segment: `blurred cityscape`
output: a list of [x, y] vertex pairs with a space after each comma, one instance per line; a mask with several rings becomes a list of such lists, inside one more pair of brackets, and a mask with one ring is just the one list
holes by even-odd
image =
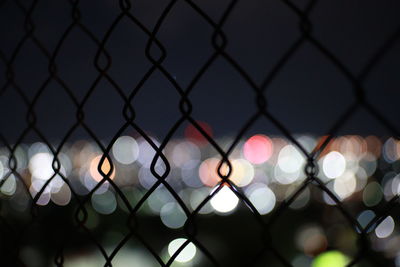
[[[155, 239], [161, 257], [168, 260], [186, 240], [183, 230], [187, 217], [183, 209], [195, 211], [203, 200], [221, 185], [223, 186], [198, 212], [198, 221], [204, 220], [212, 223], [203, 227], [205, 234], [204, 239], [213, 254], [213, 243], [221, 242], [228, 253], [233, 234], [225, 240], [212, 234], [213, 225], [238, 233], [245, 232], [244, 237], [235, 234], [245, 252], [246, 234], [249, 242], [256, 242], [257, 238], [247, 233], [250, 225], [241, 225], [242, 216], [251, 216], [251, 210], [234, 194], [235, 190], [241, 190], [263, 217], [267, 218], [302, 185], [305, 179], [305, 156], [290, 142], [282, 137], [257, 134], [240, 141], [229, 157], [232, 168], [229, 178], [236, 187], [232, 187], [222, 182], [218, 172], [227, 173], [229, 167], [221, 161], [221, 156], [204, 138], [187, 128], [185, 138], [170, 140], [163, 151], [167, 163], [160, 157], [156, 157], [156, 151], [147, 140], [139, 136], [124, 135], [116, 139], [107, 158], [95, 142], [82, 140], [63, 145], [59, 153], [55, 153], [56, 148], [40, 142], [19, 145], [10, 159], [10, 150], [4, 146], [0, 151], [0, 162], [2, 213], [22, 224], [26, 221], [32, 204], [29, 195], [36, 200], [39, 210], [48, 210], [49, 214], [58, 214], [64, 209], [76, 210], [76, 199], [90, 194], [90, 200], [85, 207], [91, 212], [86, 226], [98, 234], [110, 249], [123, 238], [129, 211], [126, 205], [115, 191], [120, 190], [134, 208], [149, 190], [154, 190], [138, 210], [142, 221], [143, 233], [147, 233], [150, 240]], [[393, 138], [382, 138], [375, 136], [346, 135], [334, 138], [319, 156], [317, 177], [325, 184], [362, 227], [366, 227], [372, 248], [388, 266], [400, 266], [400, 256], [398, 249], [400, 238], [397, 221], [399, 213], [395, 210], [377, 225], [369, 225], [382, 207], [400, 192], [400, 142]], [[277, 224], [276, 246], [289, 258], [294, 266], [311, 266], [315, 267], [344, 266], [357, 254], [356, 235], [360, 230], [349, 225], [335, 209], [337, 204], [329, 194], [311, 184], [294, 199], [285, 215], [290, 217]], [[65, 266], [97, 266], [104, 262], [102, 255], [90, 250], [86, 240], [77, 247], [71, 246]], [[113, 263], [117, 266], [125, 266], [124, 261], [137, 262], [138, 266], [154, 266], [158, 264], [145, 249], [136, 243], [122, 249]], [[175, 259], [177, 266], [191, 266], [205, 260], [194, 244], [189, 243]], [[309, 152], [326, 137], [299, 135], [295, 139]], [[37, 265], [46, 264], [48, 255], [41, 255], [37, 246], [28, 247], [27, 258], [36, 257]], [[46, 228], [40, 235], [54, 234], [50, 219], [46, 219], [38, 226]], [[157, 175], [162, 176], [167, 167], [171, 169], [165, 180], [169, 187], [158, 181], [151, 169], [152, 164]], [[226, 149], [232, 142], [232, 138], [222, 138], [216, 142]], [[75, 220], [67, 215], [64, 223], [73, 225]], [[151, 137], [153, 145], [161, 146], [156, 137]], [[121, 225], [120, 233], [113, 223], [117, 219]], [[171, 189], [176, 192], [185, 207], [171, 193]], [[230, 226], [224, 225], [224, 218], [230, 218]], [[367, 262], [358, 266], [375, 266]], [[86, 252], [78, 251], [80, 246]]]

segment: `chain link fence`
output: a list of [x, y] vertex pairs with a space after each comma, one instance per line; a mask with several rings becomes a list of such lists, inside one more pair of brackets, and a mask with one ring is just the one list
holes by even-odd
[[[399, 216], [397, 191], [387, 194], [384, 184], [397, 185], [400, 152], [398, 115], [386, 112], [368, 96], [369, 78], [382, 63], [384, 73], [397, 72], [396, 62], [384, 66], [385, 59], [398, 55], [400, 28], [388, 19], [391, 28], [375, 30], [386, 38], [374, 42], [374, 51], [358, 65], [342, 57], [317, 37], [314, 30], [321, 18], [312, 13], [321, 5], [329, 12], [330, 6], [326, 1], [249, 1], [223, 1], [216, 3], [188, 0], [156, 1], [145, 3], [138, 1], [38, 1], [2, 0], [0, 4], [2, 45], [0, 49], [2, 118], [1, 139], [1, 260], [5, 266], [179, 266], [187, 264], [198, 266], [360, 266], [395, 266], [399, 236], [379, 240], [378, 227], [391, 228]], [[311, 113], [330, 125], [324, 135], [310, 143], [304, 142], [272, 109], [275, 99], [267, 95], [280, 75], [284, 75], [292, 60], [305, 49], [318, 54], [330, 72], [346, 86], [347, 106], [331, 107], [334, 119], [327, 119], [316, 110]], [[336, 144], [350, 140], [365, 150], [377, 150], [375, 168], [363, 179], [368, 182], [341, 195], [321, 168], [321, 161], [331, 151], [341, 151]], [[294, 154], [299, 155], [301, 169], [296, 179], [284, 172], [279, 183], [254, 189], [262, 196], [261, 203], [249, 191], [251, 186], [241, 176], [276, 166], [277, 162], [258, 159], [269, 153], [273, 144], [274, 149], [290, 145], [289, 162], [295, 162]], [[240, 44], [247, 44], [246, 31], [254, 31], [256, 37], [270, 42], [262, 20], [283, 18], [286, 30], [277, 30], [279, 52], [264, 59], [262, 49], [254, 53], [270, 64], [268, 69], [251, 66], [254, 59], [238, 60], [255, 51], [243, 49]], [[195, 93], [211, 86], [221, 92], [217, 107], [224, 118], [236, 126], [235, 134], [228, 138], [217, 138], [208, 124], [202, 122], [201, 108], [207, 109], [214, 96], [202, 97]], [[376, 126], [386, 133], [381, 137], [340, 137], [341, 132], [361, 110], [366, 117], [367, 130]], [[246, 91], [240, 102], [253, 108], [242, 120], [232, 117], [227, 107], [236, 93], [233, 83], [218, 82], [219, 74], [223, 79], [231, 79]], [[330, 78], [317, 77], [327, 84], [326, 92], [320, 87], [309, 96], [294, 98], [304, 109], [322, 93], [323, 105], [328, 102]], [[197, 159], [196, 172], [206, 165], [206, 176], [191, 180], [196, 174], [188, 172], [189, 182], [183, 182], [185, 169], [180, 156], [188, 154], [189, 159]], [[372, 192], [372, 201], [381, 193], [378, 202], [364, 206], [362, 199], [371, 181], [381, 187]], [[269, 10], [268, 16], [254, 19], [253, 29], [243, 26], [258, 9]], [[240, 150], [247, 145], [252, 148], [243, 156], [259, 169], [238, 164]], [[249, 14], [230, 25], [239, 37], [231, 37], [226, 32], [231, 17], [243, 13]], [[303, 72], [303, 65], [312, 65], [315, 58], [307, 56], [295, 67], [296, 72]], [[380, 3], [384, 14], [400, 7], [394, 3]], [[150, 133], [148, 125], [159, 125], [160, 139]], [[381, 158], [381, 145], [393, 158], [388, 162]], [[391, 108], [396, 107], [397, 98], [383, 91], [377, 94], [389, 95]], [[311, 117], [301, 118], [291, 113], [293, 120], [305, 124]], [[356, 215], [368, 208], [368, 221], [362, 220]], [[339, 227], [345, 239], [333, 241]], [[211, 205], [225, 215], [210, 215]], [[263, 135], [249, 136], [261, 125]], [[186, 46], [185, 39], [196, 38], [193, 45]], [[235, 207], [239, 201], [240, 209], [232, 213], [229, 204]], [[264, 74], [252, 75], [254, 68], [261, 69]], [[268, 207], [268, 195], [275, 200], [272, 207]], [[228, 50], [236, 41], [239, 45], [236, 51]], [[289, 92], [303, 90], [292, 84]], [[183, 128], [189, 141], [181, 141]], [[342, 191], [352, 187], [352, 183], [344, 183]], [[379, 76], [377, 87], [388, 77]], [[145, 168], [132, 165], [138, 159]], [[321, 225], [305, 228], [298, 234], [302, 225]], [[154, 210], [163, 215], [161, 223]], [[338, 25], [333, 31], [346, 31]], [[332, 167], [334, 172], [341, 168], [340, 164]], [[201, 26], [189, 23], [196, 19]], [[305, 133], [320, 128], [304, 129]], [[278, 105], [285, 106], [285, 101], [278, 101]], [[203, 163], [208, 156], [214, 160]], [[219, 122], [221, 129], [228, 123]], [[231, 76], [222, 75], [228, 69]], [[182, 52], [181, 59], [173, 57]], [[307, 198], [307, 205], [299, 203]]]

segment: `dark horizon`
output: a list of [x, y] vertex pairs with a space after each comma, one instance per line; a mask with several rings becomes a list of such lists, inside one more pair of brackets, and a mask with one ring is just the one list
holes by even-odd
[[[293, 133], [318, 135], [325, 135], [336, 120], [356, 99], [352, 85], [325, 56], [307, 40], [289, 60], [266, 90], [267, 103], [269, 112]], [[385, 42], [398, 28], [398, 18], [399, 2], [393, 1], [378, 4], [374, 1], [343, 1], [332, 3], [325, 1], [318, 2], [311, 12], [312, 35], [336, 56], [354, 76], [358, 75], [368, 61]], [[228, 42], [226, 50], [252, 77], [258, 85], [287, 50], [300, 36], [299, 17], [282, 2], [251, 1], [245, 4], [240, 3], [230, 15], [222, 29], [226, 35]], [[216, 137], [233, 136], [256, 110], [255, 93], [238, 73], [220, 56], [199, 81], [191, 92], [189, 98], [193, 105], [193, 118], [211, 125]], [[157, 35], [167, 52], [167, 57], [162, 63], [183, 89], [187, 87], [191, 79], [214, 51], [211, 41], [213, 30], [202, 17], [193, 11], [187, 3], [178, 2], [164, 21]], [[148, 36], [130, 21], [124, 18], [106, 43], [106, 48], [112, 58], [112, 65], [108, 72], [126, 94], [130, 93], [152, 64], [144, 55]], [[162, 139], [175, 122], [180, 118], [179, 104], [180, 96], [176, 90], [157, 69], [139, 91], [132, 102], [137, 115], [135, 122], [144, 130]], [[74, 29], [66, 39], [55, 60], [57, 73], [80, 102], [98, 74], [94, 66], [94, 59], [98, 48], [80, 29]], [[398, 67], [400, 52], [397, 42], [374, 67], [363, 83], [366, 99], [394, 125], [399, 126], [397, 102], [400, 97]], [[34, 108], [37, 119], [37, 126], [48, 139], [56, 141], [66, 133], [76, 120], [76, 108], [64, 90], [53, 79], [39, 98]], [[98, 137], [110, 139], [124, 123], [122, 112], [124, 102], [113, 87], [103, 77], [84, 107], [85, 121]], [[52, 54], [59, 39], [72, 21], [70, 4], [41, 1], [30, 14], [34, 25], [33, 34]], [[31, 99], [49, 76], [47, 59], [30, 38], [18, 54], [13, 65], [15, 79], [23, 92]], [[12, 143], [27, 126], [26, 115], [28, 109], [17, 94], [15, 88], [9, 86], [2, 92], [0, 112], [3, 134]], [[94, 3], [81, 2], [79, 6], [82, 23], [100, 40], [118, 14], [119, 8], [117, 2], [98, 1]], [[4, 1], [0, 29], [3, 38], [0, 49], [9, 59], [13, 50], [24, 34], [24, 14], [14, 3]], [[353, 134], [387, 136], [392, 134], [362, 107], [348, 121], [338, 134]], [[132, 12], [151, 31], [166, 4], [159, 1], [140, 1], [132, 5]], [[202, 1], [201, 6], [216, 22], [220, 18], [227, 2]], [[280, 135], [280, 131], [267, 120], [262, 118], [249, 132]], [[0, 63], [1, 85], [6, 84], [5, 65]], [[83, 139], [88, 135], [80, 129], [71, 139]], [[36, 141], [37, 135], [27, 136], [26, 141]], [[156, 59], [160, 52], [154, 47], [153, 55]], [[179, 130], [176, 136], [181, 138], [183, 130]]]

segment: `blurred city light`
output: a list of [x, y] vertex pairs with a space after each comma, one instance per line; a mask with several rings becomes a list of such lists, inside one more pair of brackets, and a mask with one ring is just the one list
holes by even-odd
[[[185, 263], [183, 262], [188, 262], [192, 260], [195, 257], [196, 253], [196, 247], [193, 243], [189, 242], [185, 247], [178, 255], [175, 259], [175, 261]], [[170, 242], [168, 246], [168, 252], [170, 256], [173, 256], [176, 251], [188, 240], [184, 238], [177, 238]]]
[[338, 251], [329, 251], [322, 253], [315, 258], [312, 264], [312, 267], [345, 267], [350, 261], [348, 257], [342, 253]]
[[239, 202], [239, 198], [232, 191], [228, 186], [223, 186], [214, 196], [210, 201], [211, 205], [217, 212], [222, 213], [228, 213], [234, 210]]
[[[159, 180], [153, 173], [163, 174], [168, 168], [160, 158], [152, 170], [151, 163], [156, 153], [154, 147], [141, 137], [123, 136], [116, 140], [108, 157], [104, 157], [103, 164], [99, 166], [103, 155], [95, 143], [82, 140], [65, 145], [65, 149], [56, 156], [56, 160], [48, 147], [43, 142], [19, 146], [20, 164], [18, 168], [21, 177], [10, 171], [9, 155], [6, 149], [0, 149], [1, 198], [10, 199], [11, 208], [17, 211], [25, 211], [29, 206], [29, 200], [25, 197], [21, 179], [27, 181], [29, 192], [33, 197], [42, 192], [36, 203], [41, 206], [53, 205], [68, 206], [74, 199], [73, 191], [82, 196], [90, 194], [91, 213], [101, 216], [112, 216], [120, 211], [129, 212], [115, 191], [114, 186], [99, 173], [99, 167], [123, 191], [133, 204], [150, 190], [154, 189], [141, 208], [146, 216], [156, 217], [158, 222], [167, 228], [181, 231], [187, 219], [185, 212], [166, 186], [159, 184], [154, 188]], [[306, 158], [295, 145], [281, 137], [257, 134], [249, 137], [239, 144], [229, 157], [231, 170], [226, 163], [221, 164], [221, 157], [210, 144], [202, 144], [192, 138], [172, 140], [163, 151], [170, 164], [170, 170], [165, 180], [179, 196], [190, 212], [197, 210], [199, 219], [217, 215], [222, 218], [227, 215], [239, 213], [248, 207], [239, 204], [240, 199], [235, 193], [245, 195], [261, 216], [268, 216], [297, 190], [306, 177], [305, 170]], [[388, 202], [400, 192], [399, 143], [393, 138], [383, 139], [373, 136], [341, 136], [333, 139], [317, 160], [318, 168], [316, 175], [344, 205], [355, 207], [355, 216], [361, 227], [365, 227], [376, 217], [375, 208]], [[331, 236], [337, 226], [325, 229], [321, 224], [311, 225], [305, 222], [298, 223], [295, 242], [301, 254], [293, 258], [293, 262], [320, 267], [345, 266], [349, 257], [338, 251], [327, 251], [332, 244]], [[329, 212], [329, 205], [338, 205], [326, 192], [321, 192], [310, 184], [289, 205], [290, 209], [301, 212], [306, 211], [311, 205], [327, 203], [323, 220], [334, 222], [338, 219]], [[378, 251], [392, 251], [393, 247], [381, 245], [378, 240], [400, 240], [394, 217], [389, 216], [367, 230], [375, 236], [371, 240], [373, 248]], [[197, 248], [190, 242], [177, 257], [176, 262], [192, 262]], [[312, 136], [302, 135], [297, 139], [309, 152], [319, 139]], [[219, 191], [208, 202], [202, 203], [219, 187], [222, 180], [218, 173], [218, 167], [221, 174], [226, 175], [232, 184], [224, 183]], [[176, 239], [169, 244], [168, 252], [171, 256], [186, 239]], [[92, 215], [86, 225], [94, 228], [102, 223]], [[334, 234], [346, 241], [347, 235]], [[160, 145], [156, 138], [152, 137], [155, 146]], [[394, 257], [398, 254], [392, 253], [388, 257]]]
[[262, 135], [254, 135], [245, 142], [243, 149], [243, 153], [245, 158], [249, 161], [254, 164], [261, 164], [267, 161], [271, 156], [273, 152], [273, 144], [271, 140], [266, 136]]

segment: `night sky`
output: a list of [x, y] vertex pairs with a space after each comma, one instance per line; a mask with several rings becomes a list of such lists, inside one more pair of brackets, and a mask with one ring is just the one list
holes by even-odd
[[[293, 133], [309, 133], [317, 136], [326, 134], [335, 121], [355, 100], [353, 86], [332, 63], [307, 40], [290, 59], [266, 90], [268, 110]], [[344, 0], [331, 1], [325, 0], [316, 3], [309, 16], [312, 26], [312, 36], [337, 57], [353, 75], [357, 76], [371, 57], [400, 26], [399, 13], [400, 1]], [[226, 52], [240, 64], [258, 85], [287, 50], [301, 35], [298, 15], [281, 1], [246, 0], [238, 2], [222, 29], [228, 40]], [[255, 100], [256, 94], [228, 62], [220, 56], [206, 72], [190, 93], [189, 98], [193, 105], [193, 117], [211, 125], [217, 137], [234, 135], [256, 110]], [[184, 89], [214, 51], [211, 40], [214, 29], [184, 1], [177, 1], [156, 35], [168, 53], [162, 64]], [[127, 95], [132, 91], [152, 64], [145, 56], [145, 48], [149, 37], [129, 19], [125, 18], [120, 21], [104, 46], [112, 58], [112, 64], [107, 73]], [[137, 115], [136, 122], [144, 130], [162, 138], [180, 116], [179, 107], [180, 94], [160, 71], [156, 70], [143, 85], [132, 102]], [[94, 62], [98, 46], [76, 26], [66, 38], [55, 58], [58, 79], [62, 80], [80, 102], [98, 75]], [[398, 40], [371, 72], [363, 84], [368, 101], [399, 129], [400, 77], [400, 40]], [[60, 84], [52, 79], [44, 89], [33, 109], [37, 118], [36, 126], [50, 140], [60, 140], [76, 120], [76, 107]], [[122, 112], [124, 103], [112, 85], [103, 77], [84, 106], [85, 121], [99, 137], [107, 139], [112, 137], [124, 123]], [[61, 37], [72, 21], [70, 1], [47, 1], [39, 1], [30, 16], [34, 26], [33, 35], [52, 55]], [[16, 56], [12, 66], [15, 82], [31, 101], [49, 76], [49, 60], [29, 37]], [[0, 118], [1, 132], [10, 141], [16, 140], [27, 126], [26, 116], [28, 109], [13, 86], [6, 86], [6, 64], [0, 60]], [[3, 1], [0, 10], [0, 50], [9, 61], [16, 46], [26, 32], [24, 25], [25, 13], [12, 1]], [[78, 5], [82, 23], [100, 40], [104, 38], [107, 30], [120, 12], [118, 1], [102, 0], [98, 1], [83, 1]], [[383, 136], [392, 134], [362, 108], [348, 120], [338, 134], [373, 134]], [[151, 31], [170, 0], [132, 1], [131, 13]], [[219, 20], [230, 1], [195, 0], [197, 4], [215, 21]], [[261, 119], [248, 131], [279, 135], [279, 130], [266, 119]], [[81, 127], [70, 138], [88, 138]], [[39, 138], [31, 132], [24, 140], [28, 142]], [[294, 1], [302, 9], [307, 1]], [[152, 54], [157, 58], [160, 52], [154, 47]], [[32, 1], [21, 1], [27, 9]], [[181, 129], [175, 136], [183, 135]], [[125, 133], [134, 133], [132, 128]]]

